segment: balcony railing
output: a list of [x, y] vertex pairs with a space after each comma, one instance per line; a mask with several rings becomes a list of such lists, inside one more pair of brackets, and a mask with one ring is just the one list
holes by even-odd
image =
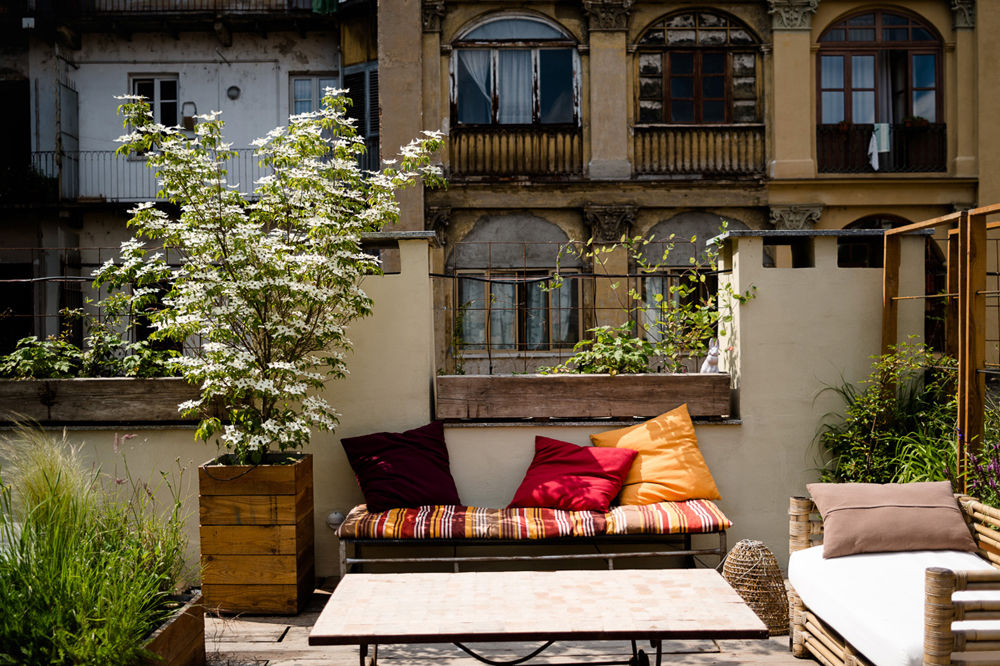
[[[42, 151], [32, 153], [31, 169], [10, 169], [7, 178], [0, 182], [0, 203], [23, 203], [37, 201], [65, 200], [123, 202], [139, 202], [157, 198], [158, 188], [154, 173], [142, 159], [130, 159], [110, 151], [83, 151], [71, 152]], [[235, 149], [236, 155], [224, 163], [227, 174], [227, 182], [244, 195], [252, 194], [257, 180], [270, 171], [258, 165], [253, 149]], [[380, 168], [378, 136], [366, 140], [366, 153], [358, 159], [361, 169], [376, 170]]]
[[727, 177], [742, 177], [763, 176], [765, 167], [764, 125], [703, 125], [693, 126], [663, 125], [634, 127], [634, 168], [636, 175]]
[[527, 127], [453, 128], [449, 136], [450, 176], [455, 177], [479, 177], [502, 178], [523, 176], [546, 177], [560, 177], [581, 176], [583, 171], [582, 136], [580, 128], [551, 126], [545, 127]]
[[[888, 152], [878, 153], [878, 172], [898, 173], [903, 172], [946, 172], [946, 125], [941, 123], [916, 125], [905, 123], [890, 124]], [[870, 161], [869, 152], [874, 126], [870, 124], [817, 125], [817, 151], [818, 171], [822, 173], [872, 173], [876, 171]]]
[[[59, 198], [65, 200], [113, 201], [129, 202], [144, 201], [156, 198], [158, 189], [154, 174], [141, 159], [131, 159], [117, 154], [113, 151], [87, 151], [65, 152], [60, 155], [55, 151], [41, 151], [32, 153], [31, 173], [34, 179], [42, 183], [58, 183]], [[237, 149], [235, 157], [225, 162], [228, 184], [236, 186], [241, 193], [247, 194], [253, 191], [256, 180], [265, 175], [268, 171], [258, 165], [253, 149]], [[50, 195], [55, 191], [55, 186], [41, 190]]]
[[[213, 13], [240, 14], [252, 14], [294, 12], [311, 12], [313, 8], [313, 0], [36, 0], [33, 4], [36, 15], [48, 15], [56, 12], [63, 16], [85, 16], [107, 14], [119, 14], [130, 15], [151, 13], [168, 14]], [[337, 3], [328, 3], [335, 10]]]

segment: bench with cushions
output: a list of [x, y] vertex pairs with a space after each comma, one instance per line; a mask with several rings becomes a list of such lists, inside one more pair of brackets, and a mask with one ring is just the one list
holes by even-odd
[[828, 666], [916, 666], [924, 664], [1000, 664], [1000, 511], [966, 496], [952, 496], [950, 484], [809, 484], [811, 498], [791, 498], [789, 569], [792, 653], [798, 657], [811, 657]]
[[[731, 523], [713, 501], [720, 495], [700, 452], [686, 405], [631, 427], [590, 436], [594, 446], [583, 447], [541, 436], [535, 438], [535, 455], [509, 506], [502, 508], [469, 507], [462, 504], [449, 468], [442, 424], [436, 423], [402, 433], [381, 433], [342, 440], [367, 504], [356, 506], [339, 527], [341, 575], [365, 564], [451, 563], [456, 571], [461, 562], [498, 562], [593, 559], [605, 560], [610, 568], [618, 558], [682, 556], [690, 563], [696, 555], [723, 556], [726, 549], [725, 534]], [[585, 545], [593, 551], [558, 554], [525, 553], [532, 546]], [[405, 547], [403, 556], [366, 556], [371, 546]], [[714, 534], [718, 545], [693, 549], [691, 539], [694, 534]], [[607, 552], [604, 546], [630, 544], [628, 551]], [[435, 554], [419, 555], [423, 547], [436, 547]], [[655, 546], [649, 549], [633, 550], [632, 545]], [[514, 554], [499, 546], [517, 546]]]

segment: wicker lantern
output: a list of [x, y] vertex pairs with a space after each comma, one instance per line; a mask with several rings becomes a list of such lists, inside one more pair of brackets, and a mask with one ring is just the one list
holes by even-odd
[[788, 634], [789, 628], [788, 604], [784, 580], [774, 556], [768, 548], [760, 541], [745, 539], [738, 542], [730, 551], [725, 560], [722, 574], [727, 581], [766, 625], [772, 636]]

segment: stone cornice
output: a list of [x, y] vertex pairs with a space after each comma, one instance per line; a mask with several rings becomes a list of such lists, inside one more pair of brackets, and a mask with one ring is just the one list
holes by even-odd
[[589, 30], [594, 31], [623, 31], [627, 29], [629, 16], [634, 0], [583, 0], [584, 11], [589, 19]]
[[772, 16], [772, 26], [774, 30], [811, 30], [811, 17], [815, 14], [820, 0], [768, 0], [769, 12]]
[[620, 241], [623, 236], [628, 235], [635, 220], [636, 207], [632, 205], [601, 205], [591, 204], [584, 207], [584, 221], [590, 228], [591, 236], [595, 242], [604, 243], [615, 243]]
[[445, 0], [423, 0], [422, 5], [422, 18], [423, 32], [439, 33], [441, 30], [441, 21], [445, 14]]
[[957, 29], [970, 29], [975, 27], [976, 19], [976, 9], [975, 0], [951, 0], [951, 8], [954, 14], [954, 27]]
[[810, 205], [770, 206], [770, 221], [775, 229], [790, 230], [800, 230], [813, 228], [822, 214], [823, 204]]

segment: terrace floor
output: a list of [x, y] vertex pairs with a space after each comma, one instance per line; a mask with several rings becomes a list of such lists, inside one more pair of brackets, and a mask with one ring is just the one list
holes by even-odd
[[[211, 616], [206, 618], [206, 650], [210, 666], [356, 666], [358, 662], [358, 646], [313, 647], [308, 645], [308, 635], [332, 588], [325, 585], [316, 590], [308, 609], [297, 616], [260, 616], [226, 617]], [[811, 662], [793, 658], [788, 649], [788, 636], [782, 636], [764, 640], [720, 640], [664, 641], [664, 663], [686, 666], [727, 666], [741, 664], [772, 664], [776, 666], [802, 666]], [[380, 646], [379, 663], [388, 666], [472, 666], [479, 663], [450, 644]], [[529, 664], [556, 664], [568, 662], [601, 661], [626, 659], [631, 651], [626, 642], [566, 642], [556, 644]], [[480, 652], [494, 659], [510, 660], [526, 654], [539, 644], [476, 644]]]

